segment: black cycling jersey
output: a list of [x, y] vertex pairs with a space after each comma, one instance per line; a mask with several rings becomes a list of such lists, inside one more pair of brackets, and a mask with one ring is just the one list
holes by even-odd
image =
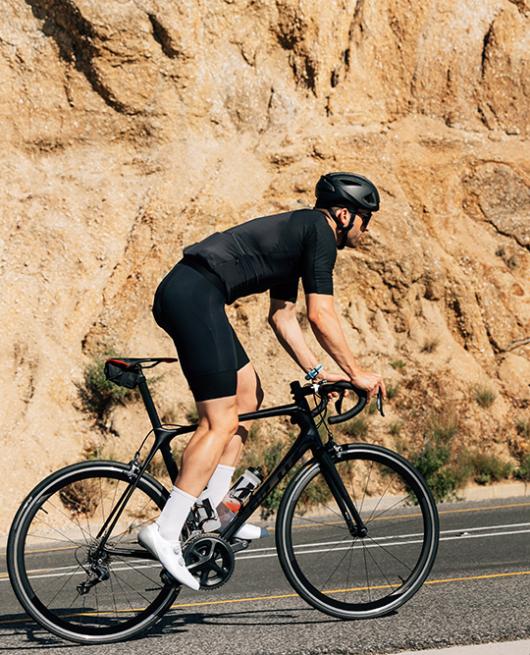
[[270, 290], [271, 298], [295, 302], [297, 295], [298, 281], [301, 277], [305, 293], [333, 294], [333, 272], [337, 251], [335, 236], [323, 213], [317, 210], [303, 209], [254, 219], [221, 232], [216, 232], [202, 241], [184, 248], [185, 261], [196, 260], [219, 278], [228, 305], [243, 296]]
[[298, 281], [301, 277], [305, 292], [331, 295], [333, 291], [332, 275], [336, 257], [336, 242], [334, 234], [322, 212], [306, 209], [255, 219], [211, 236], [200, 242], [184, 249], [184, 259], [176, 265], [160, 284], [155, 295], [153, 310], [156, 322], [174, 339], [184, 373], [197, 402], [236, 395], [238, 372], [250, 361], [231, 326], [225, 312], [225, 303], [231, 303], [239, 297], [268, 290], [275, 299], [296, 301]]

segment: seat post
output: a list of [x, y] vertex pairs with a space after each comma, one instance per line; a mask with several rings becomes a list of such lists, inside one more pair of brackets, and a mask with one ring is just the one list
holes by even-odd
[[138, 387], [151, 422], [155, 431], [161, 428], [161, 422], [159, 417], [151, 395], [147, 385], [147, 382], [143, 374], [144, 373], [140, 373], [138, 380]]

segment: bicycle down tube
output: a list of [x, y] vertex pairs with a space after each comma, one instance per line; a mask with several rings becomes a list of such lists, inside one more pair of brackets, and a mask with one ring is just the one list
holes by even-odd
[[225, 539], [229, 540], [261, 504], [307, 451], [311, 450], [318, 463], [349, 529], [352, 536], [364, 536], [366, 528], [339, 475], [329, 454], [327, 446], [323, 444], [317, 429], [312, 418], [310, 409], [301, 386], [297, 381], [290, 385], [297, 401], [294, 405], [262, 410], [241, 415], [239, 420], [250, 420], [262, 418], [268, 416], [291, 415], [293, 421], [300, 426], [301, 432], [282, 460], [264, 481], [251, 495], [225, 529], [220, 531], [220, 535]]

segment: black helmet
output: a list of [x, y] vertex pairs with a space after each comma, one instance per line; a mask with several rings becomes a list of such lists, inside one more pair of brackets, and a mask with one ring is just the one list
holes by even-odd
[[356, 210], [366, 210], [370, 212], [377, 212], [380, 207], [380, 199], [378, 191], [375, 185], [368, 179], [358, 174], [341, 172], [324, 174], [318, 181], [315, 191], [318, 207], [328, 208], [333, 206]]

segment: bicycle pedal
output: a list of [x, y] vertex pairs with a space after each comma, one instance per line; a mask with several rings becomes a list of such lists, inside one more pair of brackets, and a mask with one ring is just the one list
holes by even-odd
[[182, 587], [181, 583], [176, 580], [164, 569], [160, 572], [160, 578], [164, 585], [167, 585], [172, 586], [178, 589]]

